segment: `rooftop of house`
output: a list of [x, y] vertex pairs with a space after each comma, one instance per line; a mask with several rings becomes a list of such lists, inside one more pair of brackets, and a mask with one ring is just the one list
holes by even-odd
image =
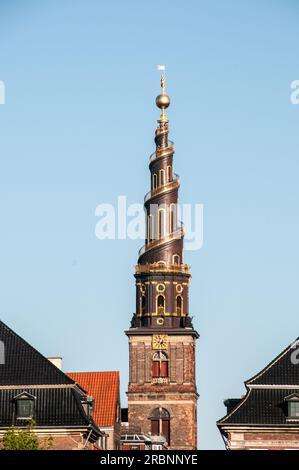
[[288, 401], [292, 395], [296, 397], [299, 392], [299, 343], [298, 339], [292, 343], [269, 363], [266, 367], [250, 379], [245, 382], [247, 391], [246, 395], [239, 399], [229, 399], [224, 402], [227, 407], [227, 414], [221, 419], [217, 423], [220, 428], [227, 425], [238, 426], [244, 425], [249, 426], [270, 425], [292, 427], [294, 426], [299, 427], [299, 418], [291, 420], [288, 414]]
[[101, 428], [108, 427], [112, 427], [116, 421], [121, 418], [116, 414], [121, 412], [118, 406], [120, 401], [119, 394], [119, 371], [105, 371], [103, 372], [70, 372], [66, 374], [88, 393], [88, 395], [92, 396], [94, 400], [94, 405], [92, 413], [93, 421]]
[[[81, 401], [84, 396], [84, 392], [76, 387], [75, 382], [58, 368], [26, 341], [0, 320], [0, 427], [6, 427], [15, 424], [15, 400], [21, 394], [34, 397], [34, 419], [36, 426], [66, 427], [81, 426], [92, 427], [98, 435], [99, 431], [90, 417], [86, 414]], [[18, 419], [18, 425], [28, 425], [28, 420]]]

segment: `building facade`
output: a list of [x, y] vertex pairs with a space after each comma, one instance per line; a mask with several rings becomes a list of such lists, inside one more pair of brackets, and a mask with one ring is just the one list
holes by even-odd
[[155, 101], [161, 112], [155, 135], [156, 151], [151, 155], [149, 164], [151, 187], [144, 200], [146, 219], [146, 237], [145, 244], [139, 252], [135, 275], [136, 283], [136, 311], [133, 316], [130, 329], [126, 331], [129, 341], [129, 360], [130, 366], [128, 392], [128, 425], [140, 427], [143, 434], [155, 436], [164, 436], [169, 449], [197, 449], [197, 393], [195, 377], [195, 345], [198, 334], [194, 329], [189, 313], [189, 294], [190, 270], [183, 260], [183, 246], [184, 230], [182, 225], [178, 220], [178, 193], [180, 181], [173, 168], [174, 144], [168, 139], [169, 125], [165, 110], [171, 102], [165, 90], [165, 80], [162, 75], [161, 82], [162, 91]]
[[229, 399], [224, 402], [227, 407], [227, 415], [219, 420], [217, 424], [228, 450], [299, 450], [299, 342], [297, 339], [259, 373], [244, 383], [247, 391], [245, 396], [240, 399]]

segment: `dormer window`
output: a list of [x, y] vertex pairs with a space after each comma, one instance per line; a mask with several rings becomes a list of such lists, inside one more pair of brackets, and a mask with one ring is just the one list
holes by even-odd
[[289, 414], [288, 412], [288, 417], [292, 419], [298, 419], [299, 421], [299, 400], [297, 401], [290, 401], [288, 404], [288, 408]]
[[15, 403], [16, 410], [15, 408], [16, 418], [19, 419], [25, 420], [29, 420], [33, 419], [34, 415], [35, 402], [36, 398], [32, 395], [26, 392], [25, 392], [16, 396], [13, 400]]
[[284, 399], [287, 404], [287, 419], [292, 420], [298, 420], [299, 422], [299, 394], [295, 394], [297, 393], [290, 395]]

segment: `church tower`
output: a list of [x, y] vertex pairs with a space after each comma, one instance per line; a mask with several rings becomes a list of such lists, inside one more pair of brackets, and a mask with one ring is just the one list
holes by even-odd
[[182, 224], [178, 220], [178, 193], [180, 181], [173, 168], [174, 143], [168, 139], [169, 125], [165, 110], [171, 103], [165, 89], [165, 78], [162, 73], [161, 82], [162, 93], [156, 98], [156, 103], [161, 112], [155, 135], [156, 151], [150, 156], [149, 165], [151, 180], [151, 189], [144, 198], [144, 203], [146, 218], [146, 236], [145, 245], [140, 249], [135, 273], [136, 283], [136, 312], [133, 316], [130, 329], [125, 332], [129, 339], [129, 358], [130, 366], [128, 392], [128, 420], [130, 425], [140, 427], [143, 433], [155, 435], [164, 435], [170, 449], [192, 450], [197, 448], [197, 394], [195, 376], [195, 344], [199, 334], [194, 330], [189, 313], [189, 293], [190, 273], [189, 268], [183, 261], [183, 244], [184, 230]]

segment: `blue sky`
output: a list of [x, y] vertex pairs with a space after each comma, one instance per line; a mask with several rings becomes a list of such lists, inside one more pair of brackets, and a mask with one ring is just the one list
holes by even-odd
[[204, 245], [200, 251], [186, 253], [186, 261], [192, 265], [191, 311], [200, 336], [197, 354], [197, 377], [199, 389], [199, 436], [201, 449], [224, 448], [214, 422], [225, 414], [223, 399], [244, 394], [243, 382], [259, 370], [299, 335], [299, 301], [298, 144], [299, 107], [290, 103], [290, 83], [298, 78], [298, 2], [290, 0], [229, 0], [141, 2], [135, 1], [56, 0], [46, 1], [0, 0], [0, 79], [6, 84], [6, 104], [0, 106], [0, 318], [46, 355], [63, 355], [65, 370], [120, 370], [123, 406], [128, 374], [127, 340], [123, 332], [129, 325], [135, 299], [133, 272], [141, 241], [99, 241], [95, 236], [95, 207], [102, 202], [115, 203], [119, 195], [127, 195], [128, 203], [141, 202], [149, 187], [148, 156], [154, 149], [153, 138], [158, 114], [153, 102], [160, 86], [155, 64], [167, 64], [167, 84], [172, 103], [168, 113], [172, 138], [176, 143], [175, 168], [181, 177], [180, 201], [187, 203], [204, 203]]

